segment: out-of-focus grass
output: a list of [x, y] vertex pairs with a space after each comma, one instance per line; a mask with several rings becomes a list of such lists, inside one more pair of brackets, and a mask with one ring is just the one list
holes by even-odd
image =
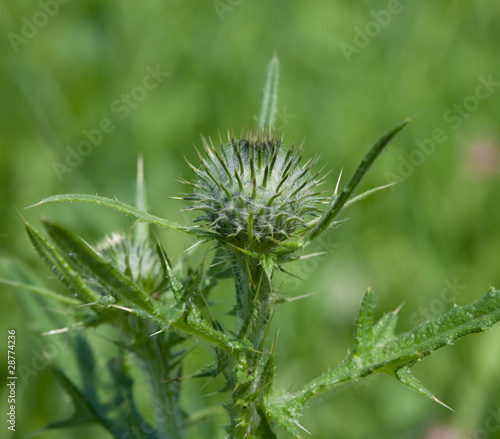
[[[387, 183], [387, 172], [397, 173], [401, 165], [435, 129], [442, 129], [447, 138], [396, 187], [350, 208], [348, 222], [333, 231], [325, 245], [330, 257], [295, 269], [306, 281], [283, 279], [283, 288], [294, 295], [316, 291], [315, 296], [279, 309], [274, 322], [280, 329], [278, 366], [279, 386], [295, 388], [340, 360], [351, 345], [352, 329], [357, 308], [365, 288], [372, 284], [380, 314], [406, 302], [399, 319], [403, 330], [427, 315], [434, 317], [456, 303], [467, 303], [485, 293], [490, 284], [500, 286], [499, 122], [500, 92], [497, 88], [452, 123], [445, 115], [464, 104], [471, 108], [479, 77], [500, 81], [498, 49], [500, 11], [495, 3], [400, 1], [400, 11], [348, 62], [339, 44], [354, 44], [357, 26], [363, 31], [376, 12], [387, 8], [388, 1], [328, 2], [252, 1], [220, 1], [229, 8], [217, 11], [212, 2], [177, 1], [132, 3], [88, 1], [66, 3], [27, 41], [14, 48], [11, 32], [23, 37], [23, 26], [42, 11], [40, 3], [5, 1], [0, 6], [1, 39], [0, 200], [1, 276], [13, 273], [6, 261], [20, 258], [44, 280], [49, 274], [33, 252], [13, 207], [22, 208], [52, 194], [66, 192], [98, 193], [132, 202], [136, 156], [143, 153], [152, 212], [182, 221], [181, 202], [169, 198], [184, 190], [174, 179], [190, 175], [182, 155], [196, 163], [193, 142], [199, 143], [199, 133], [216, 138], [230, 129], [237, 133], [253, 125], [252, 115], [257, 112], [266, 62], [276, 52], [282, 63], [278, 126], [283, 126], [286, 142], [306, 140], [308, 157], [319, 153], [332, 170], [326, 188], [333, 189], [340, 169], [349, 175], [375, 137], [395, 122], [422, 111], [389, 148], [364, 183], [364, 188]], [[500, 430], [500, 421], [489, 420], [500, 405], [500, 329], [496, 328], [490, 333], [471, 337], [425, 361], [417, 367], [418, 377], [457, 412], [452, 413], [384, 379], [372, 380], [329, 398], [308, 410], [303, 423], [315, 437], [421, 438], [435, 425], [449, 425], [466, 436], [474, 428], [486, 438], [487, 425]], [[49, 420], [69, 413], [68, 402], [46, 369], [19, 390], [17, 438], [40, 427]], [[114, 213], [91, 207], [64, 205], [23, 212], [32, 222], [41, 213], [68, 225], [91, 242], [113, 230], [131, 226], [127, 220]], [[19, 330], [19, 360], [30, 364], [36, 343], [19, 303], [28, 299], [1, 285], [1, 326]], [[64, 163], [68, 146], [74, 149], [84, 137], [82, 130], [95, 130], [106, 117], [116, 127], [60, 181], [53, 169], [53, 162]], [[133, 90], [156, 67], [170, 74], [145, 95]], [[169, 232], [161, 236], [173, 256], [191, 244]], [[190, 382], [185, 403], [200, 406], [194, 384]], [[466, 287], [451, 295], [442, 291], [455, 281]], [[86, 430], [81, 437], [107, 437], [103, 432]], [[45, 438], [67, 437], [67, 433], [51, 432]], [[191, 437], [200, 437], [209, 430], [198, 428]], [[128, 95], [136, 93], [136, 99], [122, 107]], [[7, 399], [1, 394], [0, 408], [4, 413]], [[230, 293], [221, 290], [218, 297], [222, 300]], [[215, 428], [210, 437], [223, 434]], [[64, 353], [56, 359], [64, 365]], [[203, 355], [192, 360], [193, 368]]]

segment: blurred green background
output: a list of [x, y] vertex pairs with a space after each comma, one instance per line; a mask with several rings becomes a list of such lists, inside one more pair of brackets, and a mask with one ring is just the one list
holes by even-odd
[[[0, 94], [2, 101], [0, 123], [0, 277], [26, 277], [27, 267], [49, 285], [57, 285], [31, 247], [14, 207], [21, 209], [53, 194], [71, 192], [96, 193], [133, 203], [136, 157], [143, 153], [151, 212], [178, 221], [189, 221], [180, 211], [184, 203], [170, 198], [185, 190], [176, 178], [191, 178], [183, 156], [196, 163], [193, 143], [200, 145], [199, 133], [216, 139], [229, 129], [238, 134], [255, 123], [267, 61], [276, 53], [282, 62], [277, 128], [284, 131], [286, 143], [305, 141], [307, 158], [319, 153], [330, 172], [326, 188], [333, 190], [339, 171], [344, 168], [344, 183], [374, 139], [395, 123], [420, 111], [420, 115], [397, 137], [363, 183], [364, 190], [397, 179], [401, 183], [350, 208], [343, 216], [350, 219], [311, 250], [328, 251], [330, 255], [289, 268], [305, 280], [279, 278], [278, 287], [293, 296], [314, 292], [315, 296], [280, 308], [273, 322], [280, 330], [278, 342], [278, 388], [297, 387], [340, 361], [352, 345], [353, 322], [365, 287], [372, 285], [380, 315], [405, 302], [399, 318], [401, 331], [449, 309], [453, 303], [464, 304], [482, 296], [491, 284], [500, 288], [500, 56], [500, 9], [496, 2], [350, 1], [344, 0], [311, 2], [250, 0], [135, 2], [63, 1], [17, 2], [10, 0], [0, 3]], [[500, 326], [493, 331], [471, 336], [417, 364], [416, 375], [436, 396], [455, 409], [453, 413], [385, 378], [369, 379], [311, 406], [301, 422], [316, 438], [500, 438]], [[11, 437], [23, 437], [54, 419], [71, 414], [69, 401], [45, 367], [18, 389], [17, 433]], [[54, 218], [91, 242], [116, 229], [126, 230], [132, 222], [116, 213], [90, 206], [53, 205], [22, 212], [35, 225], [39, 214]], [[0, 319], [5, 341], [7, 328], [16, 328], [18, 364], [30, 365], [45, 342], [34, 336], [27, 294], [0, 285]], [[193, 243], [183, 237], [163, 232], [160, 237], [174, 258]], [[43, 438], [109, 437], [98, 428], [79, 431], [43, 433]], [[201, 426], [192, 430], [189, 437], [223, 437], [222, 428]], [[211, 405], [210, 396], [200, 400], [191, 382], [185, 398], [187, 406]], [[89, 131], [95, 142], [79, 160], [71, 155], [86, 137]], [[232, 297], [231, 284], [224, 284], [217, 297], [227, 301]], [[1, 381], [0, 412], [6, 413], [5, 381]], [[66, 353], [62, 350], [55, 360], [64, 365]], [[2, 365], [6, 365], [6, 350], [1, 348]], [[8, 429], [2, 418], [2, 438]]]

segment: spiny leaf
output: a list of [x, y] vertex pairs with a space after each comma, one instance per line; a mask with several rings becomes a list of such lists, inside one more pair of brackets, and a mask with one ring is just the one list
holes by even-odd
[[258, 407], [256, 408], [260, 418], [260, 422], [255, 432], [256, 437], [263, 439], [277, 439], [277, 437], [272, 430], [271, 426], [265, 411]]
[[214, 329], [203, 319], [197, 308], [193, 306], [190, 313], [186, 319], [179, 319], [172, 323], [172, 326], [176, 329], [195, 338], [203, 344], [206, 344], [215, 348], [219, 348], [232, 355], [236, 351], [252, 351], [252, 346], [247, 340], [237, 340], [222, 332]]
[[[302, 389], [294, 394], [287, 397], [287, 403], [281, 402], [281, 406], [285, 405], [296, 410], [306, 404], [310, 399], [335, 388], [343, 383], [363, 377], [377, 371], [395, 374], [402, 368], [409, 366], [440, 348], [452, 344], [461, 337], [477, 332], [484, 331], [500, 320], [500, 291], [492, 287], [484, 297], [470, 304], [463, 306], [455, 306], [447, 313], [440, 317], [425, 323], [397, 337], [391, 337], [397, 317], [397, 311], [386, 315], [372, 329], [377, 338], [369, 348], [349, 354], [346, 358], [337, 368], [314, 379]], [[418, 390], [416, 385], [403, 370], [401, 374], [402, 379], [406, 379], [405, 385]], [[359, 323], [358, 327], [366, 328], [370, 326]], [[361, 337], [361, 347], [367, 338]], [[370, 314], [363, 310], [363, 314]]]
[[160, 439], [161, 437], [158, 433], [140, 413], [136, 405], [133, 389], [134, 389], [134, 380], [129, 374], [128, 368], [126, 364], [126, 355], [122, 350], [118, 356], [108, 361], [107, 366], [111, 379], [112, 384], [111, 387], [119, 390], [118, 395], [119, 403], [123, 404], [122, 408], [123, 412], [122, 419], [125, 417], [128, 419], [127, 426], [129, 430], [144, 432], [146, 426], [148, 430], [147, 437], [143, 439]]
[[265, 399], [269, 397], [272, 389], [272, 385], [274, 380], [275, 370], [275, 355], [276, 343], [278, 331], [276, 331], [273, 342], [270, 354], [265, 366], [264, 367], [261, 376], [259, 384], [264, 387], [264, 393]]
[[63, 420], [51, 422], [44, 428], [48, 429], [69, 427], [98, 422], [98, 416], [92, 405], [73, 383], [61, 370], [54, 366], [53, 365], [52, 370], [58, 381], [69, 395], [73, 403], [75, 410], [74, 414], [70, 418]]
[[492, 287], [484, 297], [468, 305], [462, 306], [455, 306], [446, 314], [436, 319], [426, 322], [385, 344], [381, 351], [383, 355], [394, 355], [397, 351], [401, 357], [418, 354], [421, 358], [444, 346], [452, 344], [461, 337], [472, 333], [484, 331], [500, 320], [500, 291]]
[[368, 289], [364, 296], [356, 323], [354, 340], [355, 338], [355, 353], [361, 353], [369, 349], [372, 343], [373, 337], [374, 311], [375, 306], [371, 289]]
[[273, 402], [266, 405], [266, 413], [268, 418], [272, 419], [282, 428], [290, 434], [291, 434], [294, 439], [301, 439], [300, 432], [303, 428], [298, 422], [297, 418], [299, 416], [294, 409], [289, 409], [286, 403], [279, 403]]
[[204, 273], [204, 260], [194, 270], [190, 269], [188, 272], [188, 277], [185, 289], [188, 295], [192, 296], [196, 295], [200, 291], [200, 287]]
[[372, 147], [362, 160], [355, 172], [349, 181], [339, 195], [333, 198], [329, 208], [323, 214], [320, 219], [314, 227], [305, 238], [307, 243], [311, 241], [323, 232], [334, 219], [348, 201], [352, 194], [363, 178], [385, 147], [399, 131], [401, 131], [410, 121], [410, 119], [406, 119], [382, 135]]
[[[119, 310], [128, 312], [142, 319], [148, 320], [156, 324], [160, 327], [163, 328], [167, 326], [167, 319], [164, 315], [158, 316], [154, 315], [143, 310], [119, 305], [115, 304], [108, 305], [109, 308], [113, 308]], [[163, 331], [158, 331], [161, 332]]]
[[106, 418], [105, 415], [105, 410], [97, 401], [91, 400], [78, 389], [74, 384], [61, 370], [52, 365], [52, 370], [61, 385], [71, 398], [75, 409], [74, 414], [68, 418], [63, 420], [51, 422], [44, 429], [54, 429], [72, 427], [98, 422], [108, 430], [114, 438], [124, 437], [122, 435], [127, 433], [125, 428]]
[[89, 288], [80, 276], [66, 261], [60, 254], [55, 247], [50, 244], [35, 228], [28, 223], [25, 223], [26, 230], [36, 250], [54, 273], [70, 290], [79, 294], [89, 302], [94, 302], [99, 299], [99, 294]]
[[258, 122], [258, 126], [262, 131], [267, 130], [271, 131], [273, 129], [276, 113], [278, 97], [279, 67], [279, 60], [275, 55], [271, 60], [268, 65], [266, 82], [265, 84], [259, 117]]
[[46, 198], [35, 204], [28, 207], [34, 207], [49, 203], [62, 202], [77, 202], [95, 204], [111, 208], [131, 216], [139, 222], [144, 222], [154, 224], [168, 229], [182, 232], [194, 235], [199, 235], [206, 236], [210, 234], [208, 231], [197, 228], [183, 226], [168, 220], [152, 215], [137, 208], [117, 200], [95, 195], [83, 194], [62, 194]]
[[388, 188], [393, 186], [396, 183], [393, 183], [381, 186], [380, 186], [366, 191], [359, 195], [352, 198], [348, 201], [345, 203], [344, 207], [348, 207], [350, 205], [362, 200], [371, 195], [377, 192]]
[[269, 281], [271, 281], [272, 276], [275, 269], [276, 269], [277, 265], [275, 258], [272, 254], [268, 255], [263, 254], [259, 256], [260, 264], [264, 271]]
[[212, 364], [208, 364], [190, 376], [194, 378], [198, 378], [215, 377], [219, 372], [217, 366], [217, 365]]
[[40, 295], [66, 304], [73, 305], [79, 305], [81, 304], [80, 300], [59, 294], [47, 289], [19, 282], [13, 281], [8, 279], [0, 278], [0, 283], [11, 286], [17, 289], [33, 292]]
[[175, 300], [179, 301], [183, 295], [184, 291], [181, 282], [177, 278], [172, 270], [170, 261], [165, 251], [158, 240], [156, 234], [154, 236], [156, 243], [157, 251], [159, 255], [170, 286], [174, 294]]
[[397, 325], [399, 308], [392, 312], [387, 313], [379, 319], [373, 328], [373, 341], [374, 345], [378, 345], [384, 343], [395, 337], [395, 330]]
[[157, 314], [157, 308], [153, 300], [124, 274], [119, 271], [112, 263], [111, 261], [103, 257], [82, 240], [61, 226], [51, 222], [44, 220], [44, 224], [51, 237], [61, 249], [66, 251], [68, 255], [67, 260], [80, 272], [89, 274], [97, 278], [100, 284], [109, 287], [111, 294], [118, 298], [125, 299], [126, 302], [134, 304], [143, 310], [154, 315]]
[[454, 410], [439, 400], [412, 375], [410, 367], [405, 366], [399, 369], [396, 373], [396, 377], [400, 383], [412, 390], [413, 390], [442, 405], [448, 409], [452, 411]]

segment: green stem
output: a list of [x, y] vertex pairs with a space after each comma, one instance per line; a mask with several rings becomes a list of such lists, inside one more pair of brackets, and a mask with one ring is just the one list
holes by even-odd
[[352, 356], [350, 355], [337, 367], [333, 370], [321, 375], [307, 384], [304, 388], [294, 394], [288, 399], [287, 404], [289, 407], [298, 408], [302, 408], [312, 399], [319, 396], [324, 393], [335, 389], [339, 386], [352, 380], [360, 378], [371, 373], [372, 371], [369, 367], [361, 369], [356, 368], [355, 363]]
[[225, 375], [229, 385], [232, 389], [232, 401], [228, 409], [231, 423], [228, 429], [230, 438], [250, 438], [259, 437], [257, 432], [267, 426], [267, 421], [263, 415], [264, 399], [264, 389], [269, 385], [265, 367], [266, 361], [263, 349], [266, 333], [271, 317], [273, 305], [271, 278], [258, 259], [242, 254], [233, 254], [233, 271], [237, 296], [236, 311], [239, 323], [238, 332], [238, 338], [249, 340], [254, 350], [244, 352], [240, 351], [236, 360], [230, 367], [226, 368]]
[[233, 269], [237, 299], [237, 308], [236, 310], [240, 324], [238, 335], [239, 339], [247, 339], [252, 345], [255, 350], [259, 350], [264, 332], [270, 319], [272, 304], [272, 294], [271, 279], [266, 273], [260, 261], [253, 257], [241, 254], [235, 254], [233, 260]]

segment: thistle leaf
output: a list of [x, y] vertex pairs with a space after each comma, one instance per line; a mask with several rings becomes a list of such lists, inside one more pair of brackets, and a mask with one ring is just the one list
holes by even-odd
[[173, 293], [176, 300], [179, 301], [184, 294], [184, 290], [181, 282], [177, 278], [172, 270], [170, 261], [165, 251], [155, 235], [154, 236], [155, 238], [157, 251], [160, 256], [161, 261], [168, 281]]
[[270, 255], [261, 255], [259, 258], [261, 267], [262, 267], [270, 283], [273, 273], [277, 266], [277, 263], [274, 256], [272, 254]]
[[260, 422], [255, 432], [256, 437], [263, 439], [277, 439], [277, 437], [272, 430], [270, 423], [266, 414], [263, 410], [257, 407], [257, 411], [260, 417]]
[[270, 352], [269, 357], [263, 369], [260, 380], [259, 384], [263, 387], [265, 399], [269, 397], [272, 389], [272, 385], [275, 377], [275, 354], [276, 344], [278, 333], [278, 331], [276, 331], [273, 341], [272, 347]]
[[387, 313], [380, 318], [374, 326], [373, 331], [373, 342], [376, 346], [387, 342], [395, 337], [395, 330], [397, 325], [399, 308], [392, 312]]
[[29, 223], [25, 223], [26, 230], [36, 250], [42, 258], [56, 275], [70, 290], [79, 294], [89, 302], [94, 302], [99, 299], [99, 295], [87, 285], [77, 272], [70, 266], [57, 250], [54, 246], [53, 246], [32, 226]]
[[51, 422], [45, 426], [45, 430], [72, 427], [95, 423], [97, 422], [104, 426], [111, 434], [115, 438], [121, 438], [123, 434], [127, 434], [127, 430], [113, 422], [105, 418], [103, 407], [96, 401], [91, 399], [78, 389], [74, 384], [59, 368], [52, 366], [52, 370], [61, 385], [71, 398], [75, 411], [73, 415], [66, 419]]
[[0, 278], [0, 283], [11, 286], [15, 288], [20, 290], [24, 290], [35, 293], [53, 300], [55, 300], [65, 304], [72, 305], [79, 305], [81, 304], [80, 300], [59, 294], [47, 289], [24, 283], [18, 282], [3, 278]]
[[412, 390], [413, 390], [442, 405], [453, 412], [454, 410], [439, 400], [426, 388], [422, 385], [420, 381], [415, 378], [411, 372], [411, 368], [406, 366], [399, 369], [396, 373], [396, 377], [400, 383]]
[[337, 368], [314, 379], [301, 390], [286, 397], [286, 402], [281, 401], [276, 406], [280, 413], [292, 410], [293, 414], [312, 398], [337, 388], [340, 384], [366, 376], [374, 372], [385, 372], [397, 377], [404, 385], [423, 394], [436, 401], [438, 400], [412, 377], [408, 368], [437, 349], [452, 344], [460, 338], [473, 333], [485, 331], [500, 320], [500, 291], [492, 287], [484, 297], [470, 304], [463, 306], [454, 306], [449, 312], [438, 318], [429, 321], [399, 336], [394, 336], [394, 330], [397, 319], [397, 311], [387, 314], [374, 325], [371, 331], [373, 337], [371, 346], [365, 344], [369, 342], [370, 324], [370, 293], [365, 294], [355, 333], [356, 350], [348, 356]]
[[350, 205], [362, 200], [371, 195], [377, 192], [388, 188], [393, 186], [396, 183], [392, 183], [390, 184], [389, 184], [370, 189], [352, 198], [348, 201], [345, 203], [344, 207], [348, 207]]
[[405, 119], [382, 135], [375, 143], [359, 164], [357, 169], [339, 195], [333, 197], [330, 206], [323, 214], [315, 226], [306, 237], [306, 242], [310, 242], [324, 231], [347, 203], [364, 176], [368, 171], [383, 150], [396, 134], [404, 128], [410, 121], [410, 119]]
[[193, 227], [186, 227], [165, 219], [152, 215], [137, 208], [117, 200], [95, 195], [83, 194], [62, 194], [46, 198], [35, 204], [29, 207], [36, 207], [45, 204], [59, 202], [77, 202], [95, 204], [108, 207], [131, 216], [137, 221], [149, 223], [165, 228], [190, 234], [204, 236], [210, 235], [208, 231]]
[[290, 410], [286, 408], [286, 404], [278, 403], [273, 402], [273, 403], [266, 405], [266, 413], [269, 418], [274, 420], [277, 424], [291, 435], [295, 439], [301, 439], [300, 430], [303, 430], [303, 427], [299, 424], [297, 419], [299, 415], [294, 410]]
[[369, 349], [372, 343], [373, 339], [374, 311], [375, 306], [371, 289], [368, 289], [364, 296], [356, 323], [354, 340], [355, 338], [355, 353], [361, 353]]
[[172, 323], [172, 326], [185, 334], [193, 336], [196, 339], [203, 345], [207, 345], [224, 350], [227, 353], [231, 355], [236, 355], [236, 351], [249, 351], [253, 350], [252, 345], [246, 340], [240, 340], [230, 337], [229, 335], [214, 329], [204, 320], [195, 306], [193, 306], [190, 313], [186, 318], [182, 316], [178, 316], [179, 318]]
[[44, 220], [43, 222], [49, 234], [56, 244], [63, 250], [67, 252], [67, 256], [66, 260], [78, 271], [92, 277], [96, 278], [101, 285], [108, 287], [111, 294], [120, 299], [137, 306], [142, 310], [154, 315], [158, 313], [157, 307], [151, 298], [128, 278], [125, 274], [120, 272], [110, 261], [99, 254], [81, 239], [64, 228], [54, 223]]
[[98, 416], [92, 405], [83, 394], [61, 370], [54, 366], [52, 366], [52, 371], [60, 384], [69, 395], [74, 405], [75, 411], [73, 415], [67, 419], [51, 422], [44, 428], [49, 429], [71, 427], [86, 424], [94, 423], [99, 421]]
[[394, 361], [397, 357], [401, 358], [415, 356], [422, 358], [440, 348], [453, 343], [460, 338], [469, 334], [485, 331], [500, 320], [500, 290], [491, 288], [485, 296], [469, 305], [461, 306], [455, 306], [447, 313], [440, 317], [422, 324], [410, 331], [386, 343], [380, 349], [381, 358], [385, 357]]
[[[51, 368], [57, 380], [71, 399], [74, 409], [74, 413], [68, 418], [48, 423], [43, 430], [67, 428], [82, 426], [82, 425], [99, 423], [110, 433], [113, 438], [119, 439], [128, 435], [128, 427], [132, 425], [139, 427], [147, 424], [135, 409], [135, 404], [129, 399], [125, 408], [131, 413], [128, 413], [128, 426], [112, 418], [109, 410], [114, 408], [100, 402], [94, 392], [89, 393], [81, 390], [56, 366], [52, 366]], [[119, 398], [123, 399], [124, 395], [128, 398], [132, 398], [131, 394], [122, 381], [120, 388], [123, 393]], [[155, 431], [148, 425], [150, 429], [149, 433], [147, 437], [153, 439], [158, 437]], [[133, 430], [139, 433], [138, 438], [145, 439], [146, 437], [141, 428], [137, 428]]]
[[258, 122], [258, 126], [261, 131], [267, 131], [271, 132], [274, 126], [278, 99], [279, 68], [279, 60], [275, 55], [268, 64], [266, 79]]

